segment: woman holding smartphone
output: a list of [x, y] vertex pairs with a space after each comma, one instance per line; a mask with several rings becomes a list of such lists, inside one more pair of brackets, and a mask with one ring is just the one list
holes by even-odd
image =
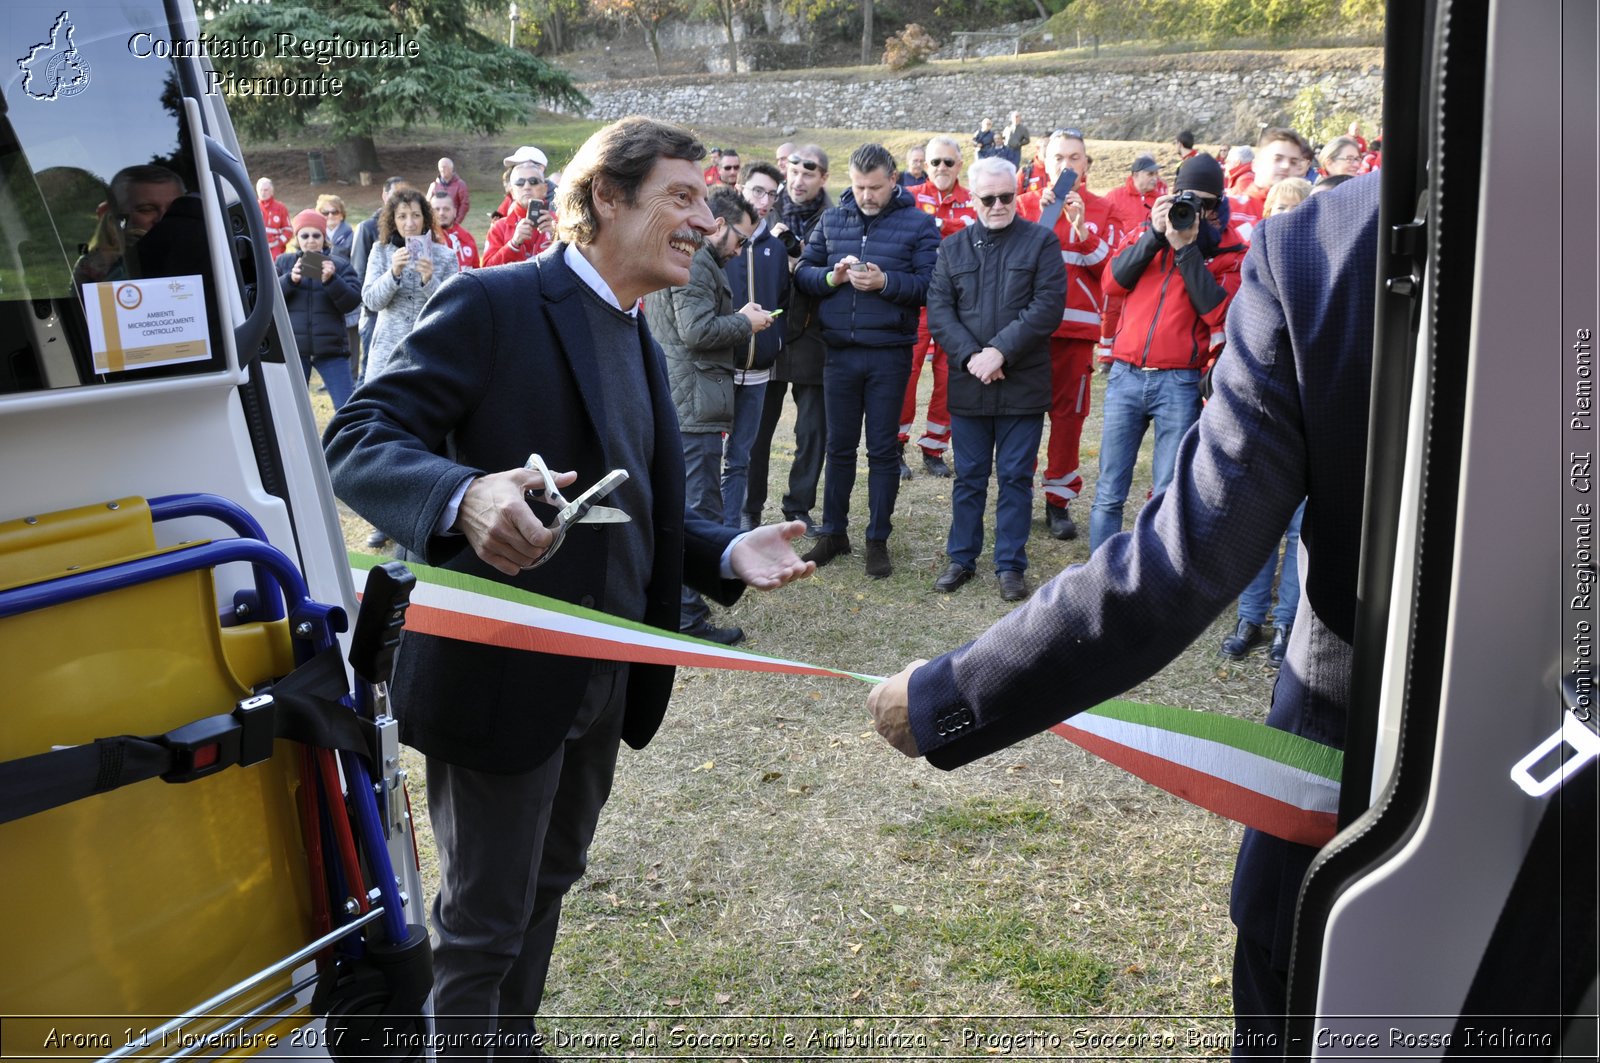
[[371, 253], [360, 298], [377, 317], [365, 374], [369, 379], [383, 373], [395, 348], [408, 336], [426, 302], [444, 280], [459, 269], [455, 252], [448, 244], [436, 242], [438, 232], [430, 205], [421, 192], [411, 188], [393, 194], [378, 218], [378, 241]]
[[276, 271], [291, 321], [307, 383], [314, 367], [322, 378], [335, 411], [344, 405], [353, 389], [345, 315], [360, 306], [359, 282], [348, 259], [334, 252], [328, 243], [326, 218], [316, 210], [304, 210], [293, 219], [294, 237], [289, 250], [277, 259]]

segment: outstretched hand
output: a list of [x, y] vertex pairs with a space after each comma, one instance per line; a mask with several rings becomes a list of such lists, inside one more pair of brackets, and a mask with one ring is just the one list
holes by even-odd
[[815, 563], [801, 561], [792, 544], [805, 533], [806, 525], [801, 520], [761, 526], [743, 537], [733, 548], [729, 560], [735, 576], [750, 587], [761, 590], [771, 590], [815, 572]]

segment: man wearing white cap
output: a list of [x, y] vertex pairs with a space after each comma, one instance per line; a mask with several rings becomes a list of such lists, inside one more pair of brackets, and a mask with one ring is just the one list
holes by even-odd
[[[516, 163], [507, 176], [508, 193], [513, 202], [503, 217], [490, 226], [482, 266], [489, 267], [523, 261], [536, 255], [551, 243], [554, 237], [554, 219], [548, 208], [548, 187], [543, 172], [543, 164], [529, 159]], [[534, 151], [538, 150], [525, 148], [518, 152]]]

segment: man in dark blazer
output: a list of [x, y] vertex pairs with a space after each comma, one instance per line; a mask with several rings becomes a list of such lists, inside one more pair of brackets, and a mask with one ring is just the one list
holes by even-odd
[[[329, 426], [325, 447], [338, 496], [400, 543], [405, 556], [674, 631], [684, 582], [730, 605], [746, 585], [769, 589], [809, 573], [790, 545], [805, 527], [794, 522], [739, 535], [719, 523], [686, 515], [683, 455], [661, 355], [636, 307], [649, 290], [687, 283], [691, 258], [713, 226], [698, 165], [705, 149], [686, 130], [636, 117], [603, 128], [577, 152], [562, 186], [563, 241], [532, 261], [462, 275], [432, 298], [389, 371], [361, 387]], [[407, 632], [400, 643], [391, 690], [403, 740], [426, 754], [430, 811], [440, 855], [441, 889], [433, 907], [436, 1016], [444, 1050], [474, 1055], [539, 1053], [534, 1025], [564, 893], [581, 876], [600, 810], [610, 790], [620, 740], [642, 748], [664, 718], [673, 668], [551, 656]], [[559, 553], [537, 568], [554, 538], [525, 498], [543, 479], [522, 466], [533, 451], [558, 470], [557, 485], [589, 486], [616, 467], [631, 475], [605, 502], [630, 514], [631, 523], [573, 527]]]
[[[1132, 531], [1112, 537], [1084, 566], [1063, 572], [977, 640], [930, 662], [916, 662], [873, 692], [868, 701], [878, 729], [897, 749], [949, 769], [996, 751], [1127, 690], [1159, 670], [1199, 636], [1247, 583], [1304, 496], [1303, 541], [1308, 556], [1304, 594], [1267, 723], [1342, 749], [1348, 700], [1365, 470], [1377, 245], [1378, 180], [1364, 177], [1261, 227], [1243, 268], [1243, 285], [1227, 318], [1227, 347], [1213, 371], [1214, 395], [1180, 445], [1174, 480], [1141, 513]], [[1314, 850], [1247, 829], [1236, 866], [1230, 913], [1238, 929], [1234, 977], [1237, 1054], [1281, 1054], [1289, 953], [1296, 898]]]

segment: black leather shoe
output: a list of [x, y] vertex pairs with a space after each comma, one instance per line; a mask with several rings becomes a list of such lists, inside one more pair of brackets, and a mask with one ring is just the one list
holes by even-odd
[[904, 456], [905, 444], [901, 443], [899, 446], [899, 453], [898, 462], [900, 479], [903, 481], [909, 481], [913, 476], [913, 472], [911, 468], [907, 463]]
[[751, 531], [759, 526], [759, 518], [747, 513], [740, 514], [739, 529], [740, 533]]
[[367, 547], [376, 549], [382, 547], [389, 541], [387, 535], [380, 530], [374, 529], [368, 536], [366, 540]]
[[715, 626], [707, 622], [693, 627], [682, 632], [693, 637], [729, 646], [734, 645], [744, 640], [745, 634], [741, 627], [733, 626], [724, 628]]
[[953, 593], [973, 578], [976, 571], [964, 567], [956, 562], [951, 562], [945, 571], [935, 582], [934, 586], [935, 590], [945, 593]]
[[1268, 666], [1272, 668], [1279, 668], [1284, 661], [1292, 629], [1292, 624], [1282, 624], [1277, 627], [1267, 653]]
[[823, 534], [818, 537], [815, 547], [802, 556], [802, 561], [813, 562], [820, 568], [826, 565], [837, 556], [851, 553], [852, 549], [847, 534]]
[[1224, 639], [1219, 650], [1222, 656], [1235, 660], [1243, 659], [1253, 648], [1261, 644], [1265, 639], [1261, 626], [1246, 620], [1240, 619], [1234, 634]]
[[865, 572], [868, 577], [876, 579], [883, 579], [892, 574], [892, 565], [887, 548], [886, 541], [868, 539], [866, 547]]
[[806, 525], [806, 530], [803, 535], [804, 538], [816, 538], [819, 533], [819, 527], [813, 519], [808, 511], [799, 511], [794, 513], [784, 515], [785, 521], [800, 521]]
[[1009, 602], [1022, 601], [1028, 597], [1028, 591], [1024, 576], [1022, 572], [1011, 570], [998, 572], [1002, 600]]
[[949, 478], [953, 475], [950, 468], [941, 455], [924, 453], [923, 464], [926, 471], [931, 475], [942, 478]]
[[1076, 538], [1078, 534], [1078, 529], [1067, 508], [1047, 505], [1046, 510], [1047, 522], [1050, 536], [1058, 540], [1071, 540]]

